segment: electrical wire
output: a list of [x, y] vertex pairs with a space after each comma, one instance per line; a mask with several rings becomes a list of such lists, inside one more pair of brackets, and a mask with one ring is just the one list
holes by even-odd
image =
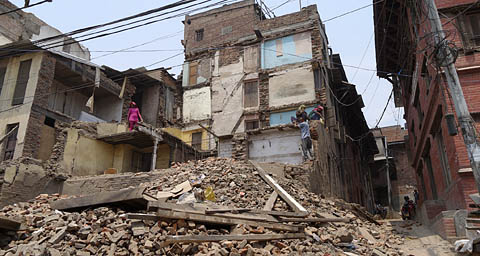
[[325, 23], [332, 20], [339, 18], [344, 16], [361, 10], [366, 8], [377, 4], [386, 1], [384, 0], [380, 0], [370, 4], [369, 4], [365, 6], [355, 9], [339, 15], [333, 17], [325, 20], [323, 22]]
[[388, 106], [393, 95], [394, 90], [392, 88], [392, 90], [388, 99], [385, 107], [380, 117], [380, 118], [375, 126], [375, 128], [379, 128], [378, 127], [381, 121], [382, 120]]
[[11, 10], [6, 12], [0, 13], [0, 16], [5, 15], [16, 12], [39, 5], [49, 2], [52, 2], [52, 0], [44, 0], [39, 2], [38, 2], [27, 6]]
[[[174, 3], [162, 6], [158, 8], [153, 9], [134, 15], [108, 22], [87, 27], [75, 30], [70, 32], [57, 35], [30, 42], [37, 45], [57, 39], [61, 39], [63, 41], [65, 37], [70, 37], [74, 35], [101, 28], [104, 27], [119, 23], [138, 18], [166, 10], [180, 6], [193, 2], [198, 0], [181, 0]], [[27, 47], [27, 49], [30, 49], [30, 43], [28, 44], [18, 45], [21, 47]], [[208, 0], [206, 1], [212, 1]], [[77, 42], [72, 42], [75, 43]]]

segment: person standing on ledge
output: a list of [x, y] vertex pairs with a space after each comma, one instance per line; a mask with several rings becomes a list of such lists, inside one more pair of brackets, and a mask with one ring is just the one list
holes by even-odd
[[129, 131], [131, 131], [136, 127], [138, 122], [140, 121], [143, 122], [143, 119], [140, 113], [139, 109], [136, 104], [136, 103], [132, 101], [130, 104], [130, 107], [128, 113], [128, 117], [127, 117], [129, 124]]

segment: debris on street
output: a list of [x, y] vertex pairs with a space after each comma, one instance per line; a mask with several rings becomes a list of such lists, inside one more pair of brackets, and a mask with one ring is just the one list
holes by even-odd
[[[403, 243], [403, 238], [391, 232], [391, 226], [385, 225], [379, 226], [364, 217], [369, 215], [357, 206], [338, 200], [332, 201], [309, 192], [303, 183], [294, 179], [271, 176], [258, 166], [230, 159], [209, 159], [178, 164], [165, 171], [164, 178], [145, 183], [139, 188], [129, 188], [110, 193], [72, 197], [56, 194], [51, 195], [43, 194], [33, 200], [4, 207], [1, 211], [2, 218], [17, 220], [26, 227], [17, 231], [8, 230], [3, 232], [0, 255], [14, 255], [20, 252], [24, 255], [92, 255], [247, 255], [330, 254], [341, 255], [342, 251], [350, 255], [401, 255], [397, 247]], [[209, 187], [213, 188], [216, 200], [212, 202], [195, 195], [193, 203], [181, 204], [179, 198], [193, 191], [203, 191]], [[272, 178], [273, 188], [263, 180], [264, 174]], [[291, 204], [307, 211], [290, 209]], [[271, 197], [276, 191], [279, 195], [275, 202]], [[292, 200], [289, 204], [283, 201], [284, 196]], [[263, 208], [267, 202], [272, 205], [271, 209]], [[142, 201], [149, 205], [142, 208]]]

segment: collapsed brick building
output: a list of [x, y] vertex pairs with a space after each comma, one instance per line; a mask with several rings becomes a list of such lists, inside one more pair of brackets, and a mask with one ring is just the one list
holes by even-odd
[[[390, 0], [375, 5], [374, 11], [378, 76], [387, 79], [392, 82], [395, 95], [395, 106], [404, 107], [408, 130], [407, 148], [410, 155], [410, 164], [415, 171], [420, 194], [419, 212], [423, 221], [431, 226], [444, 237], [465, 236], [465, 229], [460, 225], [455, 226], [454, 222], [462, 223], [466, 215], [465, 211], [472, 202], [469, 195], [477, 192], [474, 178], [461, 133], [453, 123], [450, 131], [446, 120], [452, 116], [455, 120], [454, 107], [444, 78], [435, 56], [436, 46], [434, 42], [435, 33], [431, 33], [431, 25], [427, 16], [425, 0], [406, 5], [404, 1]], [[468, 107], [477, 128], [480, 128], [480, 103], [477, 76], [479, 66], [478, 55], [478, 15], [479, 5], [474, 0], [466, 1], [442, 0], [436, 2], [448, 41], [458, 55], [455, 64]]]
[[[315, 127], [324, 136], [316, 141], [316, 178], [312, 182], [316, 193], [344, 198], [350, 201], [373, 206], [373, 197], [368, 163], [373, 160], [376, 148], [374, 139], [369, 130], [362, 112], [363, 102], [354, 85], [349, 84], [339, 56], [330, 53], [326, 33], [315, 5], [305, 7], [298, 12], [268, 19], [254, 0], [247, 0], [185, 17], [185, 36], [183, 41], [186, 61], [183, 66], [182, 84], [183, 94], [183, 125], [180, 129], [184, 140], [205, 149], [217, 150], [218, 156], [253, 160], [261, 162], [280, 162], [297, 164], [302, 162], [300, 131], [290, 123], [300, 105], [305, 105], [308, 112], [318, 105], [324, 106], [325, 123]], [[344, 161], [344, 159], [354, 159], [359, 161]], [[363, 141], [354, 139], [362, 137]]]

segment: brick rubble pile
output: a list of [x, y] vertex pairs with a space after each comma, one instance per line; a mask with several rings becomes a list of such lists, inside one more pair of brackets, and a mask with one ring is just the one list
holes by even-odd
[[[20, 231], [4, 231], [0, 238], [0, 255], [188, 255], [377, 255], [403, 255], [397, 247], [403, 243], [403, 238], [392, 232], [392, 227], [386, 224], [379, 226], [367, 220], [355, 211], [351, 211], [352, 205], [339, 200], [328, 200], [309, 192], [304, 184], [308, 173], [308, 169], [290, 166], [285, 168], [285, 178], [274, 176], [275, 180], [310, 213], [309, 218], [350, 218], [351, 222], [311, 223], [302, 223], [306, 226], [301, 229], [307, 236], [303, 239], [259, 241], [228, 241], [189, 243], [163, 243], [167, 236], [200, 235], [282, 234], [286, 231], [273, 231], [263, 227], [240, 224], [229, 226], [209, 224], [179, 219], [147, 220], [129, 219], [128, 215], [132, 210], [117, 204], [70, 211], [61, 211], [52, 209], [49, 203], [66, 196], [54, 195], [40, 195], [33, 201], [6, 206], [0, 211], [0, 216], [18, 220], [23, 223]], [[213, 187], [216, 199], [215, 204], [235, 208], [243, 208], [262, 209], [273, 190], [268, 184], [261, 179], [254, 167], [246, 163], [229, 159], [209, 159], [178, 164], [167, 170], [163, 178], [143, 184], [148, 194], [154, 195], [159, 191], [166, 191], [187, 180], [197, 185], [193, 191]], [[272, 211], [291, 211], [285, 202], [278, 197]], [[177, 202], [179, 197], [174, 197], [167, 202]], [[137, 213], [148, 213], [145, 209]]]

